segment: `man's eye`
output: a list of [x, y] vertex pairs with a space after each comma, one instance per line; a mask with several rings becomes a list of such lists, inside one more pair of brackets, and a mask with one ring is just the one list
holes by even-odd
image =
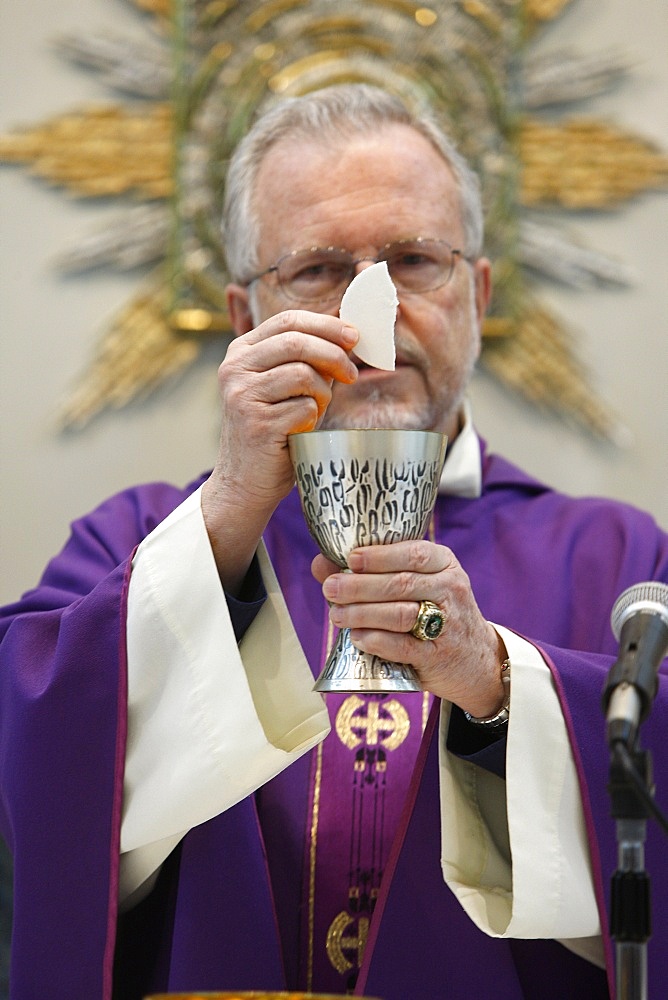
[[341, 265], [331, 262], [313, 262], [313, 263], [301, 266], [292, 276], [293, 281], [308, 283], [313, 282], [336, 282], [345, 278], [345, 268]]
[[418, 252], [400, 254], [391, 262], [398, 267], [413, 268], [423, 266], [427, 266], [433, 263], [433, 260], [426, 254]]
[[296, 280], [306, 280], [319, 278], [328, 273], [332, 269], [326, 264], [319, 263], [321, 264], [314, 264], [302, 267], [294, 276]]

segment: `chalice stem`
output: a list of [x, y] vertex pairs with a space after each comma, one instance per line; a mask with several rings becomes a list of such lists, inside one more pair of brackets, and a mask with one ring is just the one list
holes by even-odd
[[340, 630], [322, 671], [314, 686], [315, 690], [322, 692], [338, 691], [336, 692], [361, 691], [368, 693], [382, 693], [390, 691], [421, 691], [422, 687], [412, 666], [388, 661], [360, 650], [351, 641], [349, 627]]

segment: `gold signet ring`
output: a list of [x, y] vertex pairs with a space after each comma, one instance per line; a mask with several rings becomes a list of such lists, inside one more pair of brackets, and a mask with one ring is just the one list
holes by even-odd
[[445, 624], [445, 614], [437, 605], [429, 601], [421, 601], [415, 623], [410, 631], [412, 635], [421, 640], [436, 640], [441, 634]]

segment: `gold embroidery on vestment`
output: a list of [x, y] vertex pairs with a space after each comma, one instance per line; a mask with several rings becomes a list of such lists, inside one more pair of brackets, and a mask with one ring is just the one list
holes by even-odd
[[368, 746], [380, 745], [389, 750], [395, 750], [405, 741], [410, 729], [410, 719], [404, 707], [395, 699], [385, 700], [381, 702], [374, 700], [365, 700], [356, 695], [352, 695], [344, 701], [337, 714], [335, 724], [337, 734], [344, 745], [352, 750], [364, 743]]
[[[339, 974], [343, 974], [353, 968], [354, 964], [358, 969], [362, 965], [369, 927], [369, 918], [362, 916], [356, 917], [342, 911], [334, 919], [327, 933], [326, 948], [330, 961]], [[355, 952], [355, 962], [349, 960], [345, 954], [346, 950]], [[344, 933], [356, 924], [357, 926], [353, 933], [348, 934]]]

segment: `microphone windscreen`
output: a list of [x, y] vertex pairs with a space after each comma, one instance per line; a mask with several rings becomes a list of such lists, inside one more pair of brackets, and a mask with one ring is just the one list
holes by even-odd
[[641, 612], [659, 614], [668, 626], [668, 585], [655, 581], [649, 581], [634, 585], [624, 590], [615, 603], [611, 615], [611, 625], [614, 636], [619, 641], [622, 627], [631, 615]]

